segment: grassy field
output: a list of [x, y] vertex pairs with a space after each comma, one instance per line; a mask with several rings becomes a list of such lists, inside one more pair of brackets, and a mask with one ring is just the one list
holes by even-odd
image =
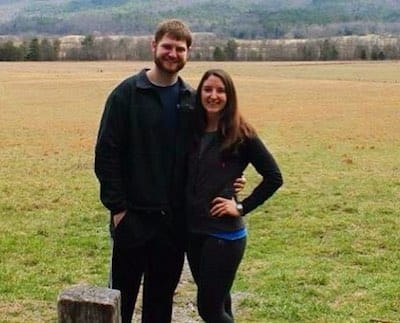
[[[211, 67], [222, 67], [231, 73], [237, 84], [242, 112], [256, 127], [281, 166], [285, 182], [284, 187], [267, 203], [248, 216], [249, 237], [248, 248], [234, 287], [234, 292], [245, 294], [237, 306], [237, 322], [367, 322], [383, 320], [400, 322], [400, 87], [400, 62], [304, 63], [190, 63], [181, 74], [195, 87], [203, 71]], [[106, 286], [109, 260], [108, 216], [98, 199], [98, 185], [93, 172], [93, 148], [100, 116], [106, 96], [121, 79], [149, 64], [132, 62], [46, 63], [2, 63], [0, 67], [0, 249], [0, 322], [56, 322], [56, 299], [59, 292], [72, 284], [85, 283]], [[247, 173], [249, 190], [257, 178], [251, 167]]]

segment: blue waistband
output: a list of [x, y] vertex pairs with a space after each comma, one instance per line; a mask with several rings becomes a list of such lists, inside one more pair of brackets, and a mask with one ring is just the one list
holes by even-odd
[[210, 236], [226, 240], [236, 240], [241, 239], [247, 236], [247, 230], [246, 228], [242, 228], [234, 231], [224, 231], [210, 234]]

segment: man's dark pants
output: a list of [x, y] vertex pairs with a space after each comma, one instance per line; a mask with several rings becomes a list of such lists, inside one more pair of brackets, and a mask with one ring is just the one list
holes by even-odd
[[[114, 236], [111, 273], [111, 281], [110, 288], [121, 290], [121, 307], [122, 323], [131, 323], [133, 312], [141, 282], [143, 276], [143, 290], [142, 323], [171, 323], [173, 298], [175, 290], [179, 281], [184, 261], [184, 231], [179, 230], [180, 225], [176, 225], [165, 216], [157, 214], [147, 218], [145, 223], [136, 224], [135, 214], [128, 213], [118, 226]], [[141, 234], [148, 229], [150, 236], [131, 240], [127, 239], [129, 228], [135, 225], [141, 227]]]

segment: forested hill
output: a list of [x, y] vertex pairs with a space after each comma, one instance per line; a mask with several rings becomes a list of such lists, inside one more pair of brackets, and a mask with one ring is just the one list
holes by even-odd
[[400, 34], [400, 0], [247, 0], [51, 0], [0, 0], [0, 35], [48, 35], [91, 34], [112, 35], [110, 34], [142, 35], [151, 33], [158, 22], [164, 18], [176, 17], [185, 20], [194, 32], [212, 32], [218, 35], [243, 39], [278, 38], [305, 38], [326, 37], [346, 35], [385, 34]]

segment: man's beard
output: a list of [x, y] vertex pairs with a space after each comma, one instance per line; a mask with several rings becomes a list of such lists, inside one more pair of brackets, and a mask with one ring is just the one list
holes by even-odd
[[154, 59], [155, 64], [158, 68], [160, 70], [165, 73], [170, 74], [175, 74], [179, 72], [185, 65], [187, 63], [183, 60], [181, 60], [172, 64], [176, 64], [174, 68], [169, 68], [165, 66], [165, 62], [164, 60], [160, 58], [155, 56]]

